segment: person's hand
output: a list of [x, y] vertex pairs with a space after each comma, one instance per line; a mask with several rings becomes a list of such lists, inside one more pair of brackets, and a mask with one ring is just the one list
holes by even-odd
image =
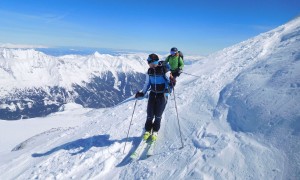
[[143, 97], [145, 95], [143, 94], [145, 93], [141, 92], [138, 91], [135, 96], [135, 98]]
[[176, 83], [176, 79], [171, 75], [170, 77], [170, 81], [171, 85], [174, 85]]

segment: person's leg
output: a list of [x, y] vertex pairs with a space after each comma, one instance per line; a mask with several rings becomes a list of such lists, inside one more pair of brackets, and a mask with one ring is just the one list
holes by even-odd
[[162, 94], [157, 95], [156, 98], [154, 110], [155, 120], [153, 124], [153, 132], [158, 132], [160, 128], [161, 121], [162, 115], [166, 106], [167, 102], [167, 96], [164, 96], [166, 95], [162, 93]]
[[155, 111], [154, 107], [155, 109], [155, 95], [152, 93], [150, 93], [148, 101], [147, 110], [147, 117], [145, 125], [145, 130], [149, 132], [151, 132], [151, 131], [153, 127], [154, 109]]

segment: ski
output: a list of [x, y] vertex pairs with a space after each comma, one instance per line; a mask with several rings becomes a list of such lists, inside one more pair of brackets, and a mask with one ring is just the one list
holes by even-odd
[[149, 142], [149, 146], [147, 150], [147, 157], [149, 157], [153, 155], [154, 153], [154, 149], [156, 142], [158, 134], [157, 132], [153, 132], [151, 139]]
[[[143, 158], [144, 159], [153, 155], [154, 153], [154, 148], [156, 143], [157, 133], [153, 135], [152, 133], [151, 138], [147, 138], [147, 140], [143, 139], [142, 140], [136, 149], [130, 156], [131, 160], [135, 160]], [[140, 157], [142, 156], [146, 155], [145, 156], [147, 157]]]
[[152, 156], [154, 153], [154, 149], [156, 142], [157, 141], [150, 141], [148, 144], [149, 148], [148, 146], [147, 157], [148, 157]]
[[138, 146], [136, 150], [131, 154], [130, 158], [133, 160], [139, 159], [145, 148], [147, 144], [147, 140], [142, 140], [140, 144]]

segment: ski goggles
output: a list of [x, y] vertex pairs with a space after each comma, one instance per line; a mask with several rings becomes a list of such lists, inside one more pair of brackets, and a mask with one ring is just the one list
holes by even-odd
[[174, 55], [178, 52], [176, 51], [170, 51], [171, 56], [172, 55]]
[[155, 60], [148, 58], [147, 60], [149, 65], [150, 64], [152, 63], [153, 64], [158, 65], [159, 60]]

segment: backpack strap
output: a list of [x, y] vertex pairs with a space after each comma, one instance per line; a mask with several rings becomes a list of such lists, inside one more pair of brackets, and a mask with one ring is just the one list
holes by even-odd
[[180, 55], [178, 55], [178, 69], [180, 66]]
[[166, 60], [164, 61], [159, 61], [159, 66], [162, 66], [163, 70], [164, 73], [168, 73], [166, 72], [170, 71], [170, 67]]
[[180, 66], [180, 56], [182, 59], [183, 62], [183, 57], [181, 57], [181, 53], [182, 52], [178, 51], [178, 69]]

